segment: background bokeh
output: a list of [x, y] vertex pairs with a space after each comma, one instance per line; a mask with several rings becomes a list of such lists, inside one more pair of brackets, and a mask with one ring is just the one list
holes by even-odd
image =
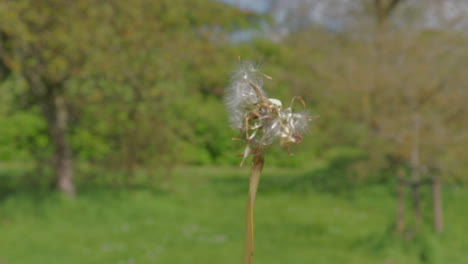
[[269, 148], [256, 207], [256, 263], [464, 263], [468, 256], [468, 215], [463, 207], [467, 201], [468, 93], [468, 2], [461, 0], [288, 0], [224, 1], [140, 0], [128, 1], [0, 0], [0, 264], [21, 263], [239, 263], [242, 258], [244, 211], [248, 185], [248, 168], [238, 168], [244, 143], [230, 139], [240, 135], [231, 129], [223, 102], [224, 91], [240, 59], [254, 61], [273, 80], [265, 80], [264, 88], [271, 97], [287, 102], [292, 96], [300, 95], [316, 118], [309, 133], [301, 144], [292, 148], [292, 156], [279, 147]]

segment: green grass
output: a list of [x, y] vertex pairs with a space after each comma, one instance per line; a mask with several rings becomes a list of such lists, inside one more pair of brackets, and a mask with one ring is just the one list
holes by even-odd
[[[166, 264], [215, 263], [242, 263], [242, 256], [245, 207], [248, 169], [206, 169], [187, 168], [177, 170], [172, 180], [161, 180], [160, 188], [146, 188], [141, 186], [126, 190], [109, 187], [92, 188], [82, 187], [78, 197], [73, 201], [57, 195], [36, 195], [30, 192], [14, 193], [0, 201], [0, 264], [107, 263], [162, 263]], [[468, 217], [465, 205], [468, 201], [468, 195], [465, 189], [449, 189], [445, 194], [447, 231], [440, 237], [436, 237], [429, 232], [411, 241], [398, 238], [391, 232], [394, 215], [394, 200], [390, 186], [376, 185], [332, 192], [317, 187], [309, 174], [298, 171], [267, 169], [260, 185], [256, 208], [256, 251], [254, 259], [256, 264], [293, 263], [395, 263], [464, 263], [468, 257], [467, 229]]]

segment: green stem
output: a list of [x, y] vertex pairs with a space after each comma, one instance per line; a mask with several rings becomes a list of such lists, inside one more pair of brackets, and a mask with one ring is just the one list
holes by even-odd
[[262, 151], [259, 151], [254, 157], [252, 166], [250, 179], [247, 205], [246, 218], [246, 223], [244, 255], [244, 264], [252, 264], [252, 262], [254, 251], [254, 205], [261, 174], [263, 168], [264, 162], [264, 157]]

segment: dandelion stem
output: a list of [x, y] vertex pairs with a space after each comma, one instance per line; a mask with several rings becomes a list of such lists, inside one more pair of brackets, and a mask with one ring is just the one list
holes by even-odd
[[253, 160], [250, 179], [247, 205], [246, 218], [245, 244], [244, 253], [244, 264], [252, 264], [252, 262], [254, 251], [254, 205], [257, 191], [264, 163], [264, 158], [263, 151], [256, 150], [254, 155]]

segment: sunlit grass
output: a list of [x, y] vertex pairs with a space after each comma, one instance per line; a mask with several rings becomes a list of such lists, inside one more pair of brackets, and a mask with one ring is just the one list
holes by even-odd
[[[248, 179], [245, 173], [237, 169], [197, 168], [178, 169], [172, 179], [161, 183], [162, 188], [135, 188], [127, 190], [111, 188], [83, 189], [77, 199], [71, 200], [55, 195], [37, 197], [25, 193], [12, 195], [0, 202], [0, 263], [160, 263], [241, 263], [243, 246], [245, 194], [248, 187]], [[421, 254], [429, 255], [437, 263], [462, 263], [468, 256], [464, 232], [468, 216], [463, 208], [468, 200], [467, 190], [451, 190], [447, 195], [447, 231], [440, 239], [427, 235], [423, 243], [400, 241], [391, 231], [394, 214], [394, 201], [389, 186], [367, 186], [350, 192], [334, 193], [316, 190], [309, 182], [310, 178], [305, 171], [276, 170], [272, 168], [266, 170], [259, 189], [258, 206], [256, 210], [256, 248], [255, 263], [410, 263], [420, 263]]]

